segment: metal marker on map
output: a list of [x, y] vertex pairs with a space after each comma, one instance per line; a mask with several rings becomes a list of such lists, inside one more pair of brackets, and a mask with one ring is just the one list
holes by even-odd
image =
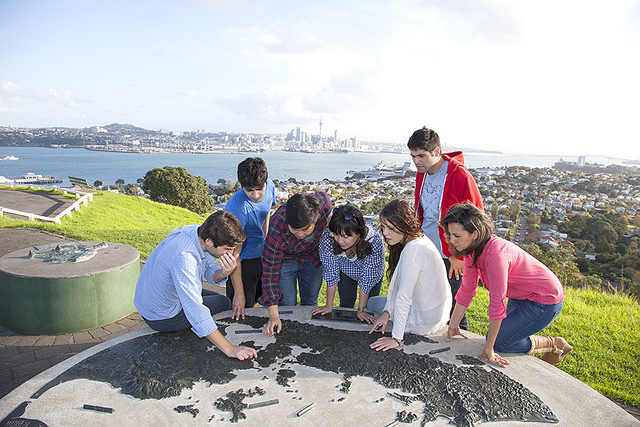
[[113, 413], [113, 408], [104, 407], [100, 406], [85, 404], [83, 405], [83, 409], [91, 410], [96, 411], [109, 413]]
[[429, 354], [435, 354], [443, 352], [450, 350], [450, 347], [445, 347], [437, 349], [436, 349], [429, 351]]
[[256, 408], [267, 406], [274, 405], [279, 403], [279, 399], [271, 399], [273, 400], [269, 400], [261, 402], [252, 403], [248, 405], [247, 409], [251, 409]]
[[314, 407], [315, 407], [316, 403], [312, 403], [306, 406], [296, 413], [296, 414], [299, 418], [301, 416], [310, 410]]

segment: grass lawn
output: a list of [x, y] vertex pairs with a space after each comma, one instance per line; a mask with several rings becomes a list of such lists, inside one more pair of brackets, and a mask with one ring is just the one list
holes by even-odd
[[[575, 348], [557, 367], [584, 382], [609, 398], [640, 407], [640, 306], [637, 301], [625, 296], [573, 289], [567, 289], [563, 312], [554, 323], [540, 334], [565, 337]], [[0, 228], [15, 227], [39, 229], [81, 240], [94, 241], [108, 241], [127, 244], [138, 249], [143, 258], [148, 257], [152, 250], [173, 228], [187, 224], [201, 223], [207, 218], [184, 209], [152, 202], [147, 199], [104, 192], [94, 194], [94, 201], [69, 217], [62, 218], [62, 224], [31, 222], [0, 217]], [[478, 294], [468, 309], [469, 326], [472, 332], [484, 335], [488, 326], [487, 307], [489, 294], [482, 288], [478, 288]], [[326, 299], [326, 288], [322, 287], [318, 303], [324, 306]], [[386, 295], [389, 283], [383, 283], [381, 295]], [[339, 304], [337, 295], [335, 305]]]

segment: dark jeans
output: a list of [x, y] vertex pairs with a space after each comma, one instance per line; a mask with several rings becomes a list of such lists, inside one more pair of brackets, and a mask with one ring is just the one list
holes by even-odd
[[[451, 289], [453, 300], [453, 302], [450, 314], [450, 319], [455, 307], [455, 297], [457, 293], [460, 288], [462, 280], [462, 276], [457, 280], [454, 272], [451, 278], [448, 279]], [[462, 319], [460, 323], [460, 329], [467, 330], [468, 327], [466, 313]], [[447, 276], [448, 278], [450, 268], [451, 267], [451, 263], [448, 258], [443, 258], [445, 265]]]
[[[245, 308], [252, 308], [256, 304], [257, 300], [262, 294], [262, 284], [261, 280], [262, 272], [262, 267], [261, 258], [256, 258], [252, 259], [245, 259], [241, 260], [242, 278], [244, 293], [246, 301]], [[231, 278], [230, 277], [226, 287], [226, 294], [229, 299], [233, 300], [235, 292]]]
[[280, 272], [279, 289], [283, 295], [279, 302], [279, 306], [295, 306], [297, 302], [298, 288], [300, 295], [300, 305], [316, 306], [318, 296], [322, 283], [322, 266], [318, 269], [309, 261], [303, 263], [295, 260], [290, 260], [281, 262]]
[[[358, 282], [354, 280], [340, 270], [340, 280], [337, 285], [338, 287], [338, 292], [340, 300], [340, 307], [345, 307], [354, 308], [359, 290]], [[369, 294], [369, 297], [378, 296], [380, 292], [382, 280], [372, 288]]]
[[[155, 320], [148, 320], [143, 318], [149, 327], [160, 332], [171, 332], [191, 328], [191, 325], [187, 319], [182, 309], [178, 314], [169, 319]], [[225, 296], [209, 290], [202, 289], [203, 303], [210, 311], [212, 315], [227, 310], [231, 310], [231, 301]]]
[[496, 351], [511, 353], [527, 353], [531, 348], [531, 341], [529, 337], [542, 330], [552, 323], [562, 310], [563, 302], [548, 305], [528, 300], [521, 300], [509, 299], [507, 305], [507, 317], [503, 320], [494, 345]]

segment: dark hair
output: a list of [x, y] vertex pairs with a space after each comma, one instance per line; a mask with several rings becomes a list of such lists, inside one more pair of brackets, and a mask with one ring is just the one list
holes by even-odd
[[473, 253], [473, 264], [477, 267], [476, 261], [481, 254], [487, 242], [493, 236], [494, 226], [492, 220], [481, 210], [473, 204], [465, 203], [461, 203], [452, 206], [444, 217], [441, 219], [440, 224], [444, 230], [448, 241], [450, 235], [449, 224], [456, 223], [462, 226], [464, 230], [470, 233], [478, 231], [478, 237], [469, 247], [462, 251], [458, 251], [450, 244], [450, 252], [456, 257], [465, 256]]
[[253, 158], [247, 158], [238, 164], [237, 171], [238, 180], [243, 188], [256, 189], [262, 188], [268, 180], [268, 172], [265, 161], [258, 157]]
[[433, 151], [437, 148], [441, 148], [440, 141], [438, 134], [434, 131], [425, 127], [415, 131], [409, 139], [407, 145], [410, 150], [421, 149], [425, 150], [433, 154]]
[[294, 229], [300, 229], [305, 228], [316, 222], [319, 217], [320, 201], [311, 193], [297, 193], [290, 197], [286, 203], [286, 215], [285, 217], [286, 223]]
[[[368, 232], [368, 228], [364, 220], [362, 213], [354, 206], [350, 204], [346, 204], [335, 208], [329, 222], [329, 228], [332, 233], [344, 236], [352, 236], [356, 235], [360, 238], [356, 244], [356, 256], [361, 260], [374, 252], [370, 242], [366, 240]], [[334, 254], [337, 255], [345, 251], [334, 239], [333, 244]]]
[[219, 210], [210, 215], [198, 229], [198, 236], [204, 241], [211, 239], [214, 247], [227, 246], [235, 247], [243, 243], [246, 239], [246, 235], [239, 221], [234, 215], [227, 211]]
[[387, 279], [391, 278], [399, 260], [401, 253], [405, 246], [408, 237], [421, 237], [423, 234], [420, 223], [415, 216], [415, 211], [412, 205], [405, 200], [399, 199], [395, 199], [384, 206], [379, 215], [382, 233], [382, 220], [388, 223], [405, 236], [402, 241], [395, 245], [389, 245], [389, 257], [387, 273]]

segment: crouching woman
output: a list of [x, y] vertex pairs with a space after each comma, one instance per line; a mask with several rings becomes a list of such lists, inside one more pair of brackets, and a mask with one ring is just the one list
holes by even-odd
[[381, 313], [374, 323], [370, 333], [379, 331], [384, 334], [389, 320], [394, 321], [390, 337], [382, 337], [371, 344], [371, 348], [384, 351], [401, 346], [405, 331], [423, 335], [432, 333], [445, 326], [451, 309], [452, 298], [444, 264], [437, 248], [428, 237], [424, 236], [412, 206], [407, 201], [396, 199], [385, 205], [379, 215], [382, 234], [389, 247], [389, 258], [387, 276], [390, 280], [387, 296], [370, 297], [366, 308], [376, 313]]
[[456, 297], [456, 303], [448, 330], [448, 340], [457, 335], [465, 337], [460, 331], [459, 323], [475, 295], [479, 278], [489, 293], [488, 315], [490, 319], [485, 346], [479, 358], [500, 366], [509, 364], [508, 360], [498, 355], [495, 351], [511, 353], [544, 353], [542, 359], [551, 364], [557, 364], [572, 348], [563, 337], [548, 337], [533, 335], [549, 326], [561, 312], [564, 296], [563, 288], [559, 280], [546, 266], [515, 244], [493, 235], [493, 222], [484, 212], [470, 204], [459, 204], [452, 206], [440, 223], [444, 229], [453, 255], [464, 258], [464, 271], [461, 287]]

